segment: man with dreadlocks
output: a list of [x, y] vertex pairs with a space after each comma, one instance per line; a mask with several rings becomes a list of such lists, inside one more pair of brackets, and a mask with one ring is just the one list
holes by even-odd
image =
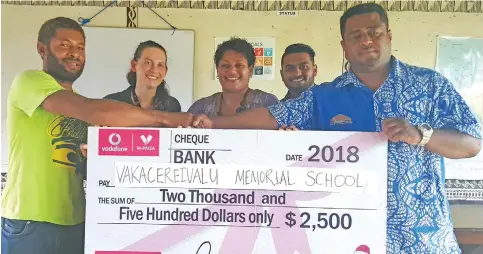
[[85, 35], [81, 26], [75, 20], [59, 17], [47, 21], [41, 26], [38, 37], [37, 50], [43, 62], [43, 70], [27, 70], [16, 76], [10, 89], [7, 102], [7, 125], [9, 153], [8, 177], [2, 200], [2, 254], [45, 254], [60, 253], [79, 254], [84, 252], [85, 198], [83, 188], [84, 173], [78, 168], [86, 160], [80, 149], [80, 145], [87, 142], [87, 128], [88, 124], [125, 127], [132, 126], [149, 126], [186, 127], [191, 123], [192, 115], [188, 113], [170, 113], [152, 110], [145, 110], [125, 103], [109, 100], [89, 99], [77, 94], [72, 88], [74, 82], [82, 74], [85, 62]]

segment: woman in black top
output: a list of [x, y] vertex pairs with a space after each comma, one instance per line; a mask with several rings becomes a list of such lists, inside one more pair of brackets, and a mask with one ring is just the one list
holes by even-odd
[[181, 112], [181, 107], [179, 101], [175, 98], [169, 95], [166, 85], [165, 77], [168, 69], [167, 64], [167, 54], [165, 49], [159, 44], [150, 40], [139, 44], [131, 61], [130, 71], [127, 75], [127, 80], [130, 86], [126, 90], [108, 95], [103, 98], [108, 99], [112, 99], [132, 104], [145, 109], [153, 109], [168, 112]]

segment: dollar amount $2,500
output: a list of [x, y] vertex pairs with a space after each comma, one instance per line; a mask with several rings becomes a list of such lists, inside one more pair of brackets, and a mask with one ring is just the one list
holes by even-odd
[[[318, 213], [315, 221], [312, 217], [312, 221], [310, 213], [306, 212], [300, 213], [301, 222], [299, 225], [300, 228], [311, 228], [313, 232], [316, 229], [340, 229], [347, 230], [351, 228], [352, 224], [352, 218], [350, 214], [346, 213], [341, 215], [337, 213], [330, 213], [332, 214], [324, 213]], [[293, 212], [288, 212], [286, 215], [286, 219], [285, 224], [290, 228], [297, 225], [297, 215]]]

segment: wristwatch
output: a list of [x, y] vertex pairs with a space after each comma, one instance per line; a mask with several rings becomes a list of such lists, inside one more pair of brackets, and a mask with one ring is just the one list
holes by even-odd
[[427, 144], [431, 137], [433, 133], [433, 129], [429, 124], [425, 123], [424, 123], [417, 126], [417, 129], [421, 132], [422, 136], [421, 142], [417, 145], [421, 146], [425, 146]]

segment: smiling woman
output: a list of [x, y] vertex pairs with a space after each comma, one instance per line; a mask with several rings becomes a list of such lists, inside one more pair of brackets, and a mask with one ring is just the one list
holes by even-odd
[[235, 114], [251, 108], [266, 107], [275, 104], [279, 102], [275, 95], [256, 89], [249, 89], [249, 83], [252, 73], [255, 60], [255, 56], [253, 47], [250, 43], [243, 39], [237, 38], [233, 38], [219, 45], [215, 53], [214, 60], [216, 67], [218, 78], [222, 88], [222, 91], [196, 101], [190, 108], [188, 112], [195, 114], [204, 114], [210, 117], [221, 115], [226, 116]]
[[181, 107], [179, 101], [175, 98], [169, 95], [166, 85], [165, 77], [168, 71], [167, 60], [167, 53], [163, 46], [153, 41], [149, 40], [139, 44], [131, 61], [129, 73], [127, 75], [127, 80], [130, 86], [126, 90], [105, 96], [104, 99], [111, 99], [120, 101], [135, 105], [144, 109], [151, 109], [169, 112], [181, 112]]

